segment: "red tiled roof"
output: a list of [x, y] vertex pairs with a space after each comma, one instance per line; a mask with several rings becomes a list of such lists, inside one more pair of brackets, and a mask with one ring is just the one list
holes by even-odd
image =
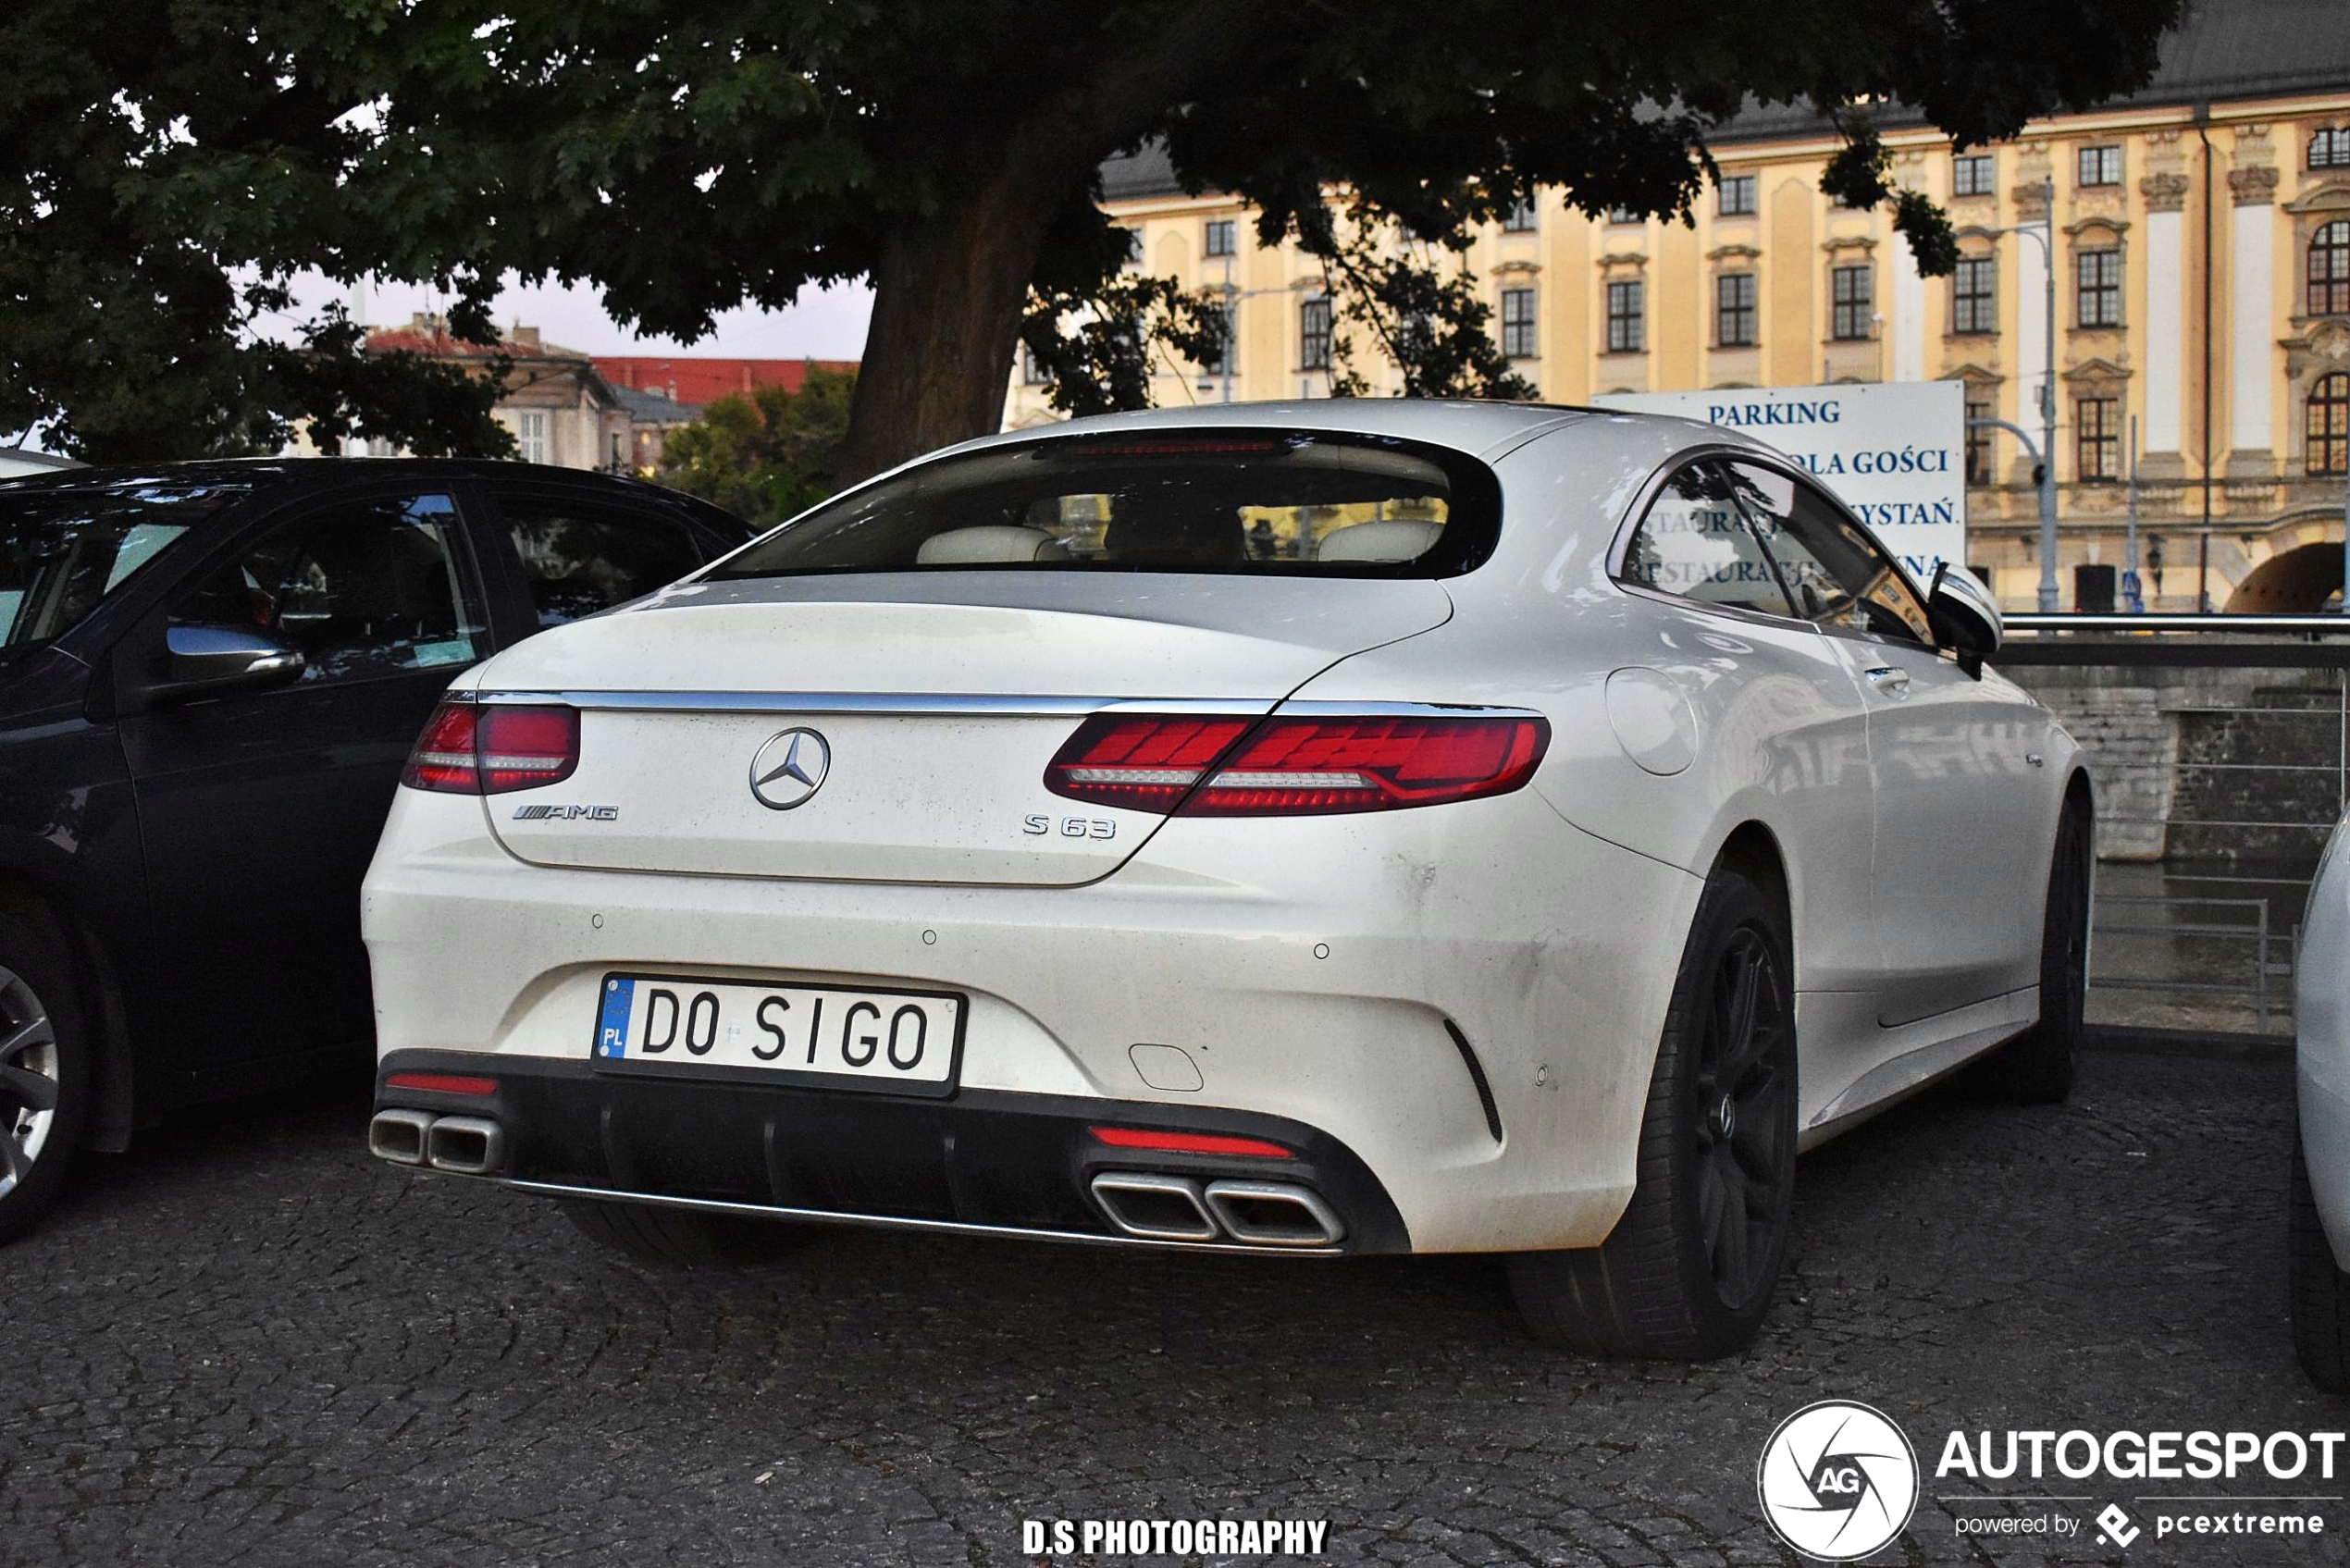
[[436, 358], [488, 358], [501, 352], [513, 360], [556, 359], [587, 362], [592, 357], [582, 352], [550, 343], [527, 341], [506, 335], [497, 346], [474, 344], [453, 337], [443, 327], [422, 327], [413, 325], [395, 327], [369, 327], [365, 339], [368, 352], [407, 352]]
[[796, 392], [804, 382], [810, 365], [835, 371], [855, 372], [859, 362], [832, 360], [721, 358], [680, 355], [676, 356], [596, 356], [594, 362], [600, 376], [616, 386], [657, 391], [686, 405], [701, 405], [724, 395], [745, 393], [771, 384]]

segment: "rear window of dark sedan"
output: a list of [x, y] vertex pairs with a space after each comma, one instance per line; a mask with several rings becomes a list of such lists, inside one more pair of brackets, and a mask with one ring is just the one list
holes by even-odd
[[173, 541], [247, 493], [242, 486], [151, 484], [62, 487], [40, 482], [27, 485], [0, 485], [0, 644], [14, 646], [49, 642], [76, 625]]
[[926, 464], [850, 493], [803, 516], [719, 565], [711, 575], [724, 580], [815, 573], [995, 569], [1376, 576], [1449, 576], [1472, 569], [1490, 554], [1499, 528], [1499, 485], [1488, 468], [1465, 454], [1402, 440], [1317, 433], [1234, 430], [1143, 436], [1065, 436], [1004, 446]]

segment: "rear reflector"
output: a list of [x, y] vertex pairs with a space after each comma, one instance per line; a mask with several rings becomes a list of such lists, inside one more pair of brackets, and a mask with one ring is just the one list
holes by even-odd
[[478, 1076], [414, 1072], [391, 1074], [384, 1080], [385, 1088], [391, 1089], [478, 1096], [495, 1094], [498, 1086], [495, 1080]]
[[564, 705], [504, 705], [483, 707], [468, 702], [445, 701], [432, 713], [408, 761], [401, 781], [409, 787], [434, 792], [493, 794], [541, 787], [570, 777], [579, 758], [579, 717], [576, 710]]
[[1547, 747], [1550, 728], [1543, 719], [1514, 716], [1414, 717], [1379, 716], [1270, 717], [1254, 724], [1236, 719], [1123, 714], [1093, 716], [1048, 765], [1045, 783], [1053, 793], [1081, 800], [1189, 816], [1264, 816], [1361, 812], [1457, 801], [1516, 790], [1529, 779]]
[[1110, 1147], [1162, 1153], [1246, 1156], [1287, 1159], [1295, 1157], [1291, 1150], [1268, 1142], [1235, 1136], [1198, 1134], [1110, 1127], [1093, 1127], [1088, 1130], [1095, 1140]]

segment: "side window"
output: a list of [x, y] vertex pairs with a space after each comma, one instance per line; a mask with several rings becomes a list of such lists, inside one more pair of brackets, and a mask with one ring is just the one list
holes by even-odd
[[1832, 502], [1806, 486], [1775, 471], [1742, 463], [1728, 464], [1738, 493], [1797, 600], [1798, 613], [1827, 628], [1860, 632], [1934, 646], [1925, 609], [1884, 550]]
[[328, 508], [272, 530], [179, 598], [169, 610], [174, 623], [225, 624], [269, 632], [302, 650], [305, 657], [304, 684], [469, 663], [481, 654], [481, 628], [463, 589], [452, 550], [458, 518], [451, 497], [429, 494], [353, 501]]
[[1683, 468], [1661, 488], [1628, 545], [1622, 574], [1625, 582], [1703, 603], [1785, 616], [1790, 609], [1775, 574], [1736, 503], [1727, 482], [1715, 463], [1701, 463]]
[[701, 564], [701, 555], [683, 524], [658, 515], [578, 506], [561, 500], [503, 493], [498, 497], [541, 628], [557, 625], [604, 611], [665, 586]]

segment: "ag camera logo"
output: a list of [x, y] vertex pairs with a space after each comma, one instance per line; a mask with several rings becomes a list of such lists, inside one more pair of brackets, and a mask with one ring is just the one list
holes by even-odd
[[1779, 1425], [1765, 1445], [1758, 1471], [1758, 1493], [1766, 1520], [1782, 1541], [1807, 1557], [1828, 1562], [1848, 1562], [1877, 1551], [1899, 1537], [1909, 1523], [1918, 1498], [1920, 1472], [1914, 1451], [1899, 1426], [1874, 1408], [1848, 1401], [1823, 1401], [1802, 1408]]

